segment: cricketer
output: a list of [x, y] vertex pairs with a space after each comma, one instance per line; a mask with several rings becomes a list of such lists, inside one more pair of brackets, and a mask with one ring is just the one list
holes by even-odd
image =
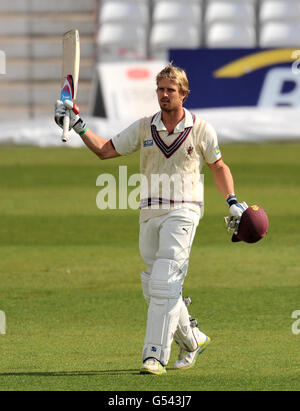
[[[173, 340], [180, 346], [180, 352], [173, 368], [182, 369], [193, 367], [200, 354], [206, 349], [210, 342], [210, 338], [198, 328], [198, 324], [189, 314], [186, 302], [182, 295], [183, 284], [188, 270], [190, 252], [199, 221], [203, 216], [203, 180], [201, 176], [202, 167], [206, 162], [213, 175], [216, 185], [227, 203], [231, 216], [240, 217], [248, 205], [238, 202], [235, 194], [233, 178], [230, 169], [223, 160], [218, 144], [217, 134], [212, 126], [183, 107], [190, 91], [188, 78], [184, 70], [170, 63], [156, 76], [157, 94], [158, 102], [161, 110], [153, 116], [139, 119], [117, 135], [109, 140], [95, 134], [77, 114], [70, 111], [70, 125], [81, 137], [86, 146], [102, 160], [130, 154], [140, 149], [140, 173], [147, 177], [148, 186], [141, 192], [140, 205], [140, 228], [139, 243], [140, 253], [145, 265], [145, 270], [141, 274], [141, 282], [144, 297], [148, 305], [146, 328], [140, 373], [159, 375], [165, 374], [169, 359]], [[57, 101], [55, 108], [55, 120], [61, 128], [68, 109], [64, 103]], [[173, 183], [167, 189], [150, 183], [153, 175], [168, 176]]]

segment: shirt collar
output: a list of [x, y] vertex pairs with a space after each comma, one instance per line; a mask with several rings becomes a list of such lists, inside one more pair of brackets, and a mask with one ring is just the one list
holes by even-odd
[[[185, 117], [175, 126], [174, 130], [174, 134], [183, 132], [186, 128], [192, 127], [194, 123], [192, 114], [186, 109], [184, 108], [185, 113]], [[161, 118], [161, 111], [154, 116], [154, 117], [151, 123], [151, 125], [155, 126], [157, 131], [167, 131], [167, 130]]]

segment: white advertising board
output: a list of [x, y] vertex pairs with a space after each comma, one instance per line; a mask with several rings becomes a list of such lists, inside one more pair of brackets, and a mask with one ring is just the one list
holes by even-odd
[[160, 109], [157, 101], [156, 92], [156, 83], [155, 79], [157, 74], [167, 65], [166, 61], [152, 61], [147, 62], [135, 62], [113, 63], [100, 63], [97, 67], [97, 71], [99, 76], [103, 101], [107, 118], [111, 120], [127, 121], [135, 120], [145, 116], [154, 114]]

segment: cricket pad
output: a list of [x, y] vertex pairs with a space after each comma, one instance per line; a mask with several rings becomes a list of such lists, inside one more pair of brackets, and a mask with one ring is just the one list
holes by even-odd
[[268, 217], [263, 208], [257, 205], [253, 205], [249, 207], [242, 214], [238, 229], [238, 233], [232, 236], [232, 241], [234, 242], [243, 241], [249, 243], [255, 243], [263, 238], [267, 234], [269, 226], [269, 222]]

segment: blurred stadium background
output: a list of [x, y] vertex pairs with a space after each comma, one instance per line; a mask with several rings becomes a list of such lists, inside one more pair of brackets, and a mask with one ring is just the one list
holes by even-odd
[[[3, 125], [0, 135], [0, 142], [27, 143], [47, 146], [60, 144], [59, 140], [52, 137], [60, 135], [53, 124], [53, 103], [59, 95], [61, 74], [62, 34], [69, 29], [78, 28], [81, 35], [81, 64], [78, 102], [85, 117], [90, 116], [95, 130], [108, 138], [140, 115], [151, 113], [157, 109], [153, 94], [155, 73], [170, 59], [186, 68], [192, 84], [192, 99], [187, 108], [204, 110], [205, 118], [216, 127], [221, 140], [299, 139], [300, 135], [297, 119], [300, 100], [300, 76], [298, 72], [297, 61], [300, 55], [300, 1], [293, 0], [87, 0], [83, 2], [78, 0], [11, 0], [0, 3], [0, 49], [6, 53], [6, 75], [0, 75], [0, 118]], [[257, 53], [253, 68], [249, 68], [238, 78], [227, 78], [222, 82], [215, 78], [214, 71], [227, 64]], [[263, 49], [286, 50], [277, 58], [270, 59], [268, 55], [257, 55]], [[80, 139], [75, 136], [70, 145], [81, 145]], [[270, 72], [280, 68], [286, 71], [272, 76]], [[207, 100], [207, 96], [212, 93], [215, 104]], [[179, 49], [187, 53], [175, 54]], [[292, 63], [297, 64], [292, 72]], [[200, 76], [203, 82], [196, 82]]]

